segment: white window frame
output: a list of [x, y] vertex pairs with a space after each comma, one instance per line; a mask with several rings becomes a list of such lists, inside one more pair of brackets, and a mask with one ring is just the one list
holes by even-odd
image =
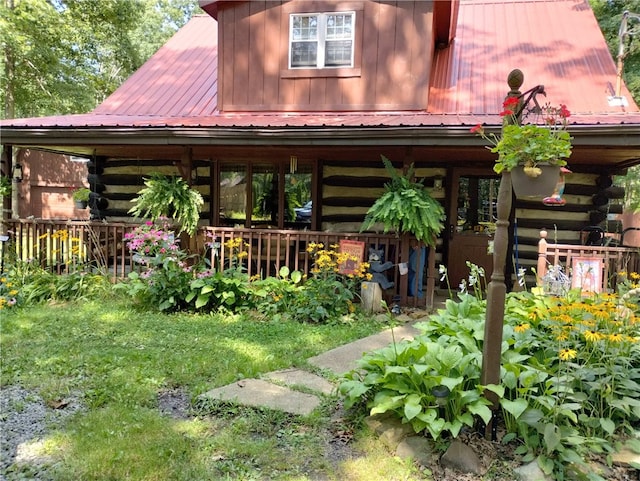
[[[308, 13], [294, 13], [290, 14], [289, 27], [289, 52], [288, 65], [290, 69], [354, 68], [355, 49], [356, 11], [338, 11], [336, 12]], [[326, 43], [334, 40], [346, 40], [351, 42], [350, 63], [343, 65], [325, 65]], [[292, 47], [295, 42], [305, 42], [315, 42], [317, 46], [317, 50], [316, 65], [292, 66]], [[327, 18], [333, 15], [351, 16], [351, 33], [350, 37], [342, 37], [335, 39], [327, 39]], [[317, 24], [317, 39], [293, 39], [294, 23], [294, 19], [299, 17], [315, 17], [318, 19]]]

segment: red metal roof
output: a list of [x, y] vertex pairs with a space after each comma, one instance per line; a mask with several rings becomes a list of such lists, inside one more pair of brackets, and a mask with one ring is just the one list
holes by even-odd
[[217, 84], [217, 22], [207, 15], [196, 15], [147, 62], [97, 108], [89, 114], [6, 120], [0, 123], [1, 127], [48, 128], [122, 128], [165, 127], [242, 128], [424, 126], [436, 127], [470, 125], [482, 122], [494, 125], [500, 125], [499, 111], [507, 90], [506, 77], [513, 68], [520, 68], [525, 74], [524, 90], [543, 83], [551, 104], [565, 103], [572, 112], [571, 122], [577, 125], [601, 125], [640, 124], [640, 111], [625, 86], [621, 92], [629, 103], [628, 107], [610, 107], [608, 99], [616, 82], [616, 67], [587, 0], [466, 0], [460, 3], [456, 37], [449, 46], [436, 52], [433, 66], [428, 109], [419, 112], [279, 113], [219, 113], [216, 108]]

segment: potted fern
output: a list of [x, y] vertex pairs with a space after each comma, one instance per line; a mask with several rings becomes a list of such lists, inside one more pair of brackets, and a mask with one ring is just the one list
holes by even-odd
[[[367, 212], [360, 232], [370, 229], [375, 224], [381, 223], [385, 233], [392, 231], [404, 237], [401, 255], [407, 261], [408, 275], [408, 295], [412, 297], [422, 297], [422, 274], [426, 258], [426, 251], [425, 244], [431, 247], [435, 247], [437, 237], [444, 228], [445, 212], [443, 206], [433, 198], [423, 184], [414, 180], [414, 167], [412, 163], [405, 176], [399, 175], [391, 163], [385, 156], [381, 156], [384, 165], [391, 178], [390, 182], [385, 184], [385, 191], [381, 197], [377, 199]], [[411, 242], [410, 235], [414, 236], [416, 242]]]
[[180, 226], [178, 233], [185, 232], [190, 236], [195, 235], [200, 217], [200, 212], [204, 202], [200, 192], [190, 187], [186, 181], [180, 177], [167, 176], [156, 173], [144, 180], [145, 187], [138, 192], [138, 196], [131, 201], [135, 204], [128, 212], [138, 217], [149, 217], [153, 222], [162, 217], [170, 218], [176, 221]]
[[392, 180], [386, 184], [384, 194], [376, 200], [365, 216], [361, 231], [367, 230], [377, 223], [382, 223], [385, 232], [394, 231], [399, 234], [413, 234], [418, 242], [422, 242], [432, 247], [435, 246], [436, 239], [444, 227], [445, 214], [443, 206], [431, 196], [421, 182], [413, 181], [414, 167], [412, 163], [405, 176], [399, 175], [389, 160], [385, 156], [381, 156], [384, 165]]
[[75, 207], [79, 209], [83, 209], [87, 208], [90, 195], [90, 189], [84, 187], [80, 187], [72, 192], [72, 197], [75, 203]]

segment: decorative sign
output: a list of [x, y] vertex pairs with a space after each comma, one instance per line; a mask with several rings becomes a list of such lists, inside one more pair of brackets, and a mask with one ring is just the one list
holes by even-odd
[[339, 266], [339, 273], [347, 275], [355, 273], [364, 259], [365, 243], [361, 241], [345, 240], [340, 240], [339, 244], [340, 246], [340, 253], [347, 253], [353, 258], [348, 260]]
[[580, 288], [582, 296], [601, 292], [602, 288], [603, 257], [576, 257], [572, 259], [572, 288]]

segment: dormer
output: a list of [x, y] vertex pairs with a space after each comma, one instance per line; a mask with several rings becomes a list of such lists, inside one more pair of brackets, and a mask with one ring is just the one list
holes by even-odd
[[450, 41], [454, 34], [457, 1], [409, 1], [387, 2], [363, 0], [223, 1], [200, 0], [200, 6], [218, 21], [218, 106], [221, 112], [248, 111], [419, 111], [427, 108], [432, 57], [436, 46]]

